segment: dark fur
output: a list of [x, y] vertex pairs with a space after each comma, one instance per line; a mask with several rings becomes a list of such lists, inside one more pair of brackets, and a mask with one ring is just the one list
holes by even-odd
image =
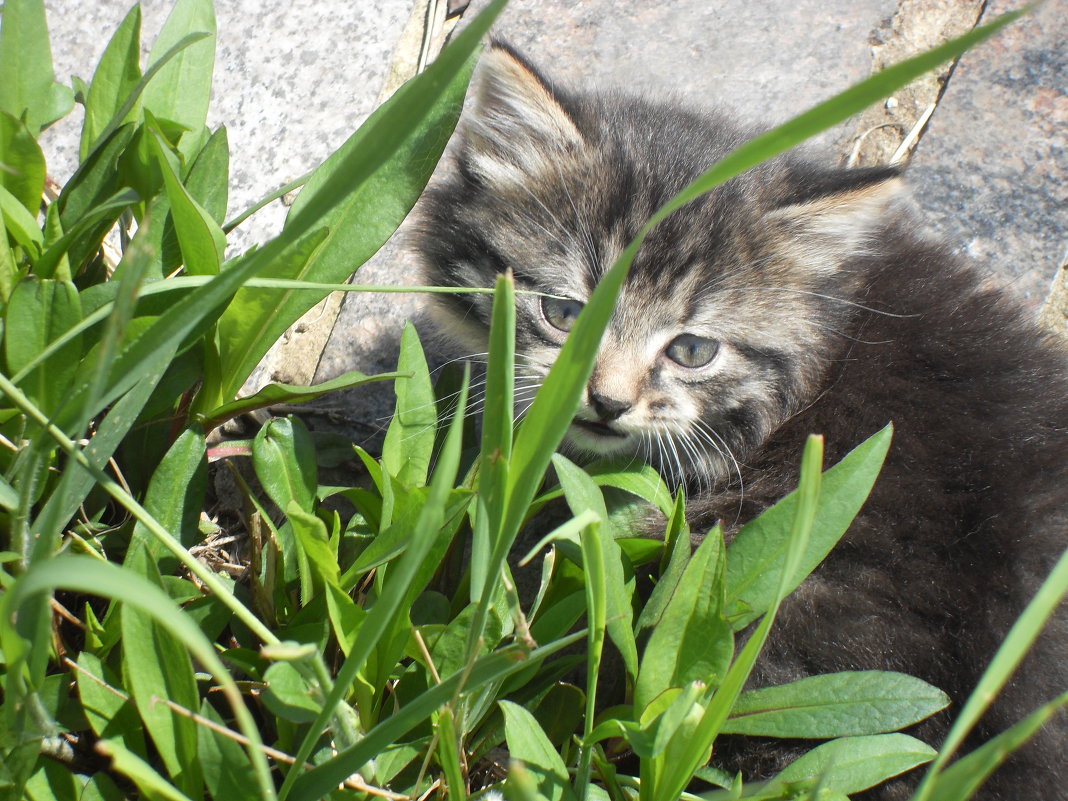
[[[673, 455], [651, 444], [641, 456], [691, 486], [691, 524], [695, 532], [751, 519], [793, 488], [803, 440], [810, 433], [824, 434], [829, 465], [892, 419], [896, 436], [875, 491], [839, 547], [784, 605], [754, 681], [771, 685], [817, 673], [851, 669], [900, 669], [948, 691], [958, 711], [1004, 635], [1068, 543], [1066, 456], [1068, 448], [1068, 368], [1063, 343], [1051, 340], [1005, 293], [985, 286], [976, 271], [922, 234], [907, 207], [891, 190], [892, 170], [838, 171], [783, 157], [754, 169], [675, 213], [653, 232], [635, 260], [588, 392], [608, 393], [613, 348], [631, 347], [650, 317], [681, 326], [696, 318], [731, 346], [738, 372], [688, 375], [655, 361], [612, 389], [635, 385], [633, 403], [647, 398], [650, 414], [684, 396], [730, 448], [739, 468], [719, 453]], [[420, 245], [432, 284], [491, 286], [494, 274], [511, 268], [519, 286], [583, 299], [645, 219], [686, 184], [750, 134], [719, 118], [616, 94], [568, 94], [554, 87], [518, 56], [497, 48], [479, 83], [475, 109], [459, 148], [457, 170], [426, 197]], [[995, 734], [1068, 687], [1068, 619], [1063, 608], [986, 718], [980, 738]], [[987, 801], [1068, 799], [1068, 728], [1062, 714], [979, 793]], [[475, 349], [490, 317], [485, 296], [440, 296], [450, 332]], [[517, 341], [520, 352], [544, 354], [556, 347], [529, 298], [520, 302]], [[752, 746], [734, 750], [738, 764], [761, 773], [778, 768], [788, 749]], [[540, 123], [524, 124], [506, 90], [532, 93], [534, 116], [546, 110], [543, 90], [555, 105]], [[948, 714], [922, 725], [920, 734], [935, 742], [944, 734]], [[878, 798], [906, 798], [908, 781], [879, 791]], [[578, 414], [593, 420], [589, 397]], [[679, 286], [708, 288], [705, 293], [679, 292]], [[832, 216], [827, 230], [809, 222]], [[536, 381], [544, 368], [526, 370]]]

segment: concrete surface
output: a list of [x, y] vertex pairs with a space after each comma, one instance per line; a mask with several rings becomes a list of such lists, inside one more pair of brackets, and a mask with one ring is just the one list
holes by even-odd
[[[311, 0], [216, 0], [217, 40], [213, 93], [208, 120], [209, 127], [227, 126], [231, 160], [230, 217], [252, 205], [263, 196], [314, 168], [349, 137], [375, 106], [390, 64], [392, 50], [410, 13], [410, 0], [376, 0], [372, 3]], [[133, 5], [131, 0], [45, 0], [57, 80], [66, 81], [74, 74], [88, 81], [113, 31]], [[75, 168], [82, 116], [80, 105], [74, 112], [47, 132], [43, 141], [50, 174], [62, 183]], [[242, 250], [279, 232], [286, 209], [277, 201], [246, 222], [230, 236], [231, 247]], [[142, 48], [145, 58], [174, 0], [142, 0]]]
[[[757, 121], [780, 122], [868, 75], [889, 39], [907, 53], [916, 43], [901, 33], [900, 15], [935, 17], [932, 3], [975, 16], [984, 5], [978, 0], [675, 0], [623, 3], [614, 0], [512, 0], [497, 29], [564, 83], [615, 85], [655, 94], [671, 92], [696, 105], [724, 104]], [[988, 267], [994, 280], [1010, 283], [1036, 310], [1068, 248], [1068, 141], [1067, 2], [1052, 0], [1032, 17], [965, 56], [952, 73], [916, 149], [909, 173], [930, 224]], [[344, 140], [374, 106], [403, 26], [419, 0], [379, 0], [373, 4], [326, 0], [216, 0], [219, 34], [211, 125], [228, 125], [233, 165], [231, 214], [315, 165]], [[392, 368], [401, 324], [422, 306], [417, 296], [348, 294], [315, 375], [320, 381], [351, 369], [375, 372]], [[57, 77], [75, 74], [87, 79], [110, 33], [129, 8], [129, 0], [47, 0]], [[329, 396], [317, 407], [358, 439], [372, 435], [389, 413], [391, 391], [383, 386], [376, 392]], [[358, 283], [417, 284], [413, 262], [394, 240], [358, 273]], [[79, 117], [58, 125], [45, 142], [51, 173], [62, 180], [72, 167]], [[857, 121], [827, 132], [817, 143], [832, 160], [844, 160], [862, 129]], [[244, 226], [240, 247], [276, 232], [285, 211], [278, 202]], [[145, 0], [145, 41], [150, 43], [171, 3]], [[984, 18], [1021, 4], [1015, 0], [989, 0]], [[473, 0], [468, 17], [487, 1]], [[937, 80], [928, 94], [942, 91]]]
[[[1005, 30], [993, 40], [962, 57], [911, 165], [912, 182], [933, 227], [990, 270], [1037, 310], [1048, 290], [1068, 247], [1068, 3], [1052, 1]], [[1005, 0], [989, 0], [983, 17], [987, 19], [1021, 4]]]

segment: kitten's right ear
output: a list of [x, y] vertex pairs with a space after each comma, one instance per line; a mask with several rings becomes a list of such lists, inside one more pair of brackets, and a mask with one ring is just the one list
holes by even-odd
[[582, 145], [582, 137], [570, 115], [560, 103], [550, 83], [527, 61], [502, 41], [494, 41], [489, 44], [481, 57], [474, 81], [473, 104], [463, 129], [461, 160], [463, 166], [485, 181], [514, 183], [526, 180], [552, 165], [555, 158]]

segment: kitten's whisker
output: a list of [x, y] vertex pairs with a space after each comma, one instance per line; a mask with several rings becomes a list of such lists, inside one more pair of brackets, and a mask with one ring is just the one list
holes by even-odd
[[711, 295], [733, 292], [764, 291], [777, 291], [803, 295], [831, 301], [856, 308], [883, 316], [904, 319], [918, 317], [918, 314], [902, 314], [876, 309], [857, 302], [812, 291], [786, 287], [764, 286], [745, 286], [741, 287], [731, 287], [718, 289], [709, 294]]
[[430, 371], [431, 376], [435, 377], [447, 366], [460, 362], [466, 362], [483, 367], [488, 364], [488, 353], [472, 353], [450, 359]]
[[671, 469], [672, 480], [676, 487], [682, 486], [684, 482], [684, 475], [682, 464], [674, 438], [669, 430], [658, 424], [655, 429], [659, 439], [662, 443], [665, 438], [670, 448], [673, 462]]
[[[701, 420], [696, 420], [693, 430], [701, 434], [716, 450], [724, 460], [728, 457], [733, 466], [738, 479], [738, 504], [735, 521], [732, 525], [737, 525], [742, 517], [745, 491], [744, 481], [740, 465], [726, 440], [708, 424]], [[712, 441], [713, 437], [721, 443], [722, 449]]]
[[863, 340], [849, 335], [832, 327], [814, 323], [817, 328], [842, 337], [848, 340], [859, 344], [872, 345], [884, 345], [891, 344], [893, 340], [873, 341]]

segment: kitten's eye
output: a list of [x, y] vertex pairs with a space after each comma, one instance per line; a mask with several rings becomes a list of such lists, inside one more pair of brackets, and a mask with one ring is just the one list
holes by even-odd
[[688, 334], [684, 334], [675, 338], [667, 347], [666, 354], [671, 360], [682, 366], [689, 368], [698, 368], [709, 364], [715, 357], [719, 350], [719, 343], [710, 339]]
[[584, 307], [583, 303], [575, 300], [543, 296], [541, 300], [541, 311], [545, 320], [556, 329], [566, 332], [571, 330], [579, 314]]

